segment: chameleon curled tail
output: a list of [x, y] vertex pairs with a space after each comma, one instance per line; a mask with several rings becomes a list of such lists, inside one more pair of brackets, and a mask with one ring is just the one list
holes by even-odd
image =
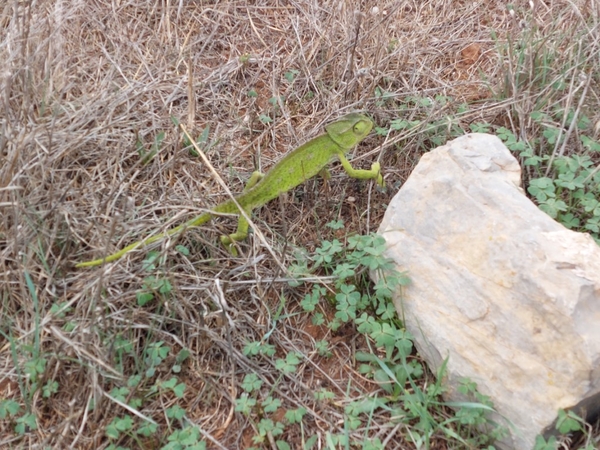
[[170, 236], [180, 233], [189, 228], [199, 226], [207, 222], [220, 213], [231, 213], [239, 215], [237, 230], [232, 234], [220, 237], [222, 244], [235, 254], [234, 242], [247, 238], [249, 223], [240, 212], [241, 207], [249, 216], [251, 211], [299, 185], [323, 171], [332, 160], [338, 158], [347, 174], [353, 178], [364, 179], [375, 179], [382, 188], [384, 183], [378, 162], [373, 163], [370, 170], [354, 169], [344, 155], [366, 137], [374, 126], [372, 120], [362, 114], [351, 113], [326, 126], [326, 133], [316, 137], [287, 154], [264, 175], [258, 172], [253, 174], [243, 192], [233, 200], [225, 201], [206, 212], [166, 232], [135, 242], [112, 254], [101, 258], [76, 264], [76, 268], [92, 267], [117, 260], [132, 250], [143, 247]]

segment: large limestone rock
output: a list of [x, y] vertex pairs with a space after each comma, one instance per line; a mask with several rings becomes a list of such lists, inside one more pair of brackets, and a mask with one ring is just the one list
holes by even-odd
[[467, 377], [478, 383], [479, 391], [491, 397], [498, 411], [516, 427], [500, 447], [531, 450], [536, 436], [554, 421], [558, 409], [580, 405], [588, 412], [598, 414], [600, 383], [600, 247], [587, 235], [570, 231], [539, 210], [521, 190], [520, 168], [516, 160], [497, 137], [484, 134], [472, 134], [457, 139], [423, 156], [415, 170], [389, 206], [379, 231], [387, 240], [389, 251], [401, 270], [406, 270], [413, 283], [395, 299], [396, 309], [406, 318], [406, 326], [415, 337], [418, 350], [435, 371], [449, 355], [447, 384], [450, 388], [449, 399], [459, 399], [456, 389], [459, 378]]

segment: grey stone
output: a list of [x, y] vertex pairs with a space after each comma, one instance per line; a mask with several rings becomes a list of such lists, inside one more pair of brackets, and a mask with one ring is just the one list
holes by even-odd
[[501, 449], [533, 449], [535, 437], [553, 422], [559, 409], [582, 404], [588, 409], [598, 409], [600, 386], [600, 248], [589, 235], [570, 231], [538, 209], [525, 195], [521, 187], [521, 171], [517, 161], [497, 137], [485, 134], [471, 134], [454, 140], [424, 155], [409, 178], [390, 204], [379, 230], [389, 245], [388, 255], [396, 261], [399, 270], [407, 271], [412, 283], [394, 298], [395, 305], [407, 328], [415, 336], [417, 349], [435, 372], [448, 356], [447, 374], [448, 400], [462, 400], [456, 388], [460, 379], [466, 377], [476, 382], [481, 393], [490, 396], [499, 414], [496, 419], [503, 423], [503, 417], [514, 425], [508, 438], [497, 444]]

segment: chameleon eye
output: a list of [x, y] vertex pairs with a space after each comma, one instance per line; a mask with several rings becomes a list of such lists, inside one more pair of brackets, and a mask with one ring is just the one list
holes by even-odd
[[365, 123], [361, 121], [361, 122], [356, 123], [353, 128], [353, 131], [358, 134], [360, 134], [364, 132], [365, 128]]

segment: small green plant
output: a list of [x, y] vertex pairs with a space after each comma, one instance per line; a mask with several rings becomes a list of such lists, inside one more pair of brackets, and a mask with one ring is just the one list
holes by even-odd
[[296, 408], [298, 409], [289, 410], [286, 412], [285, 417], [288, 422], [288, 423], [292, 424], [296, 423], [300, 423], [307, 412], [306, 408]]
[[253, 374], [248, 374], [244, 377], [244, 381], [242, 382], [241, 386], [246, 392], [250, 393], [261, 388], [263, 381], [259, 379], [258, 375], [251, 373]]
[[541, 435], [537, 435], [535, 443], [534, 450], [554, 450], [559, 447], [560, 435], [567, 435], [578, 432], [582, 434], [586, 442], [576, 448], [584, 450], [592, 450], [596, 448], [591, 438], [590, 426], [579, 416], [572, 410], [559, 409], [554, 427], [556, 434], [552, 434], [546, 439]]
[[142, 288], [136, 292], [136, 298], [139, 306], [144, 306], [150, 302], [158, 295], [163, 298], [167, 298], [172, 293], [173, 288], [169, 280], [161, 273], [156, 271], [157, 269], [157, 263], [161, 257], [161, 253], [152, 250], [144, 259], [142, 267], [146, 272], [157, 272], [150, 275], [145, 277], [142, 284]]
[[266, 124], [274, 122], [272, 118], [265, 114], [260, 114], [259, 116], [259, 120], [263, 123]]
[[136, 138], [136, 149], [144, 165], [149, 164], [156, 155], [160, 149], [163, 141], [165, 137], [165, 132], [159, 132], [154, 138], [149, 150], [146, 150], [146, 147], [143, 142], [139, 135]]
[[271, 344], [260, 342], [250, 342], [246, 344], [243, 350], [244, 356], [252, 356], [263, 355], [269, 357], [273, 356], [275, 353], [275, 347]]
[[245, 53], [241, 55], [240, 54], [239, 60], [242, 65], [246, 65], [250, 62], [251, 56], [249, 53]]
[[[208, 123], [198, 138], [195, 143], [200, 149], [207, 150], [214, 146], [216, 142], [209, 143], [210, 126]], [[193, 144], [184, 132], [183, 134], [183, 142], [184, 148], [188, 149], [190, 156], [194, 157], [198, 157], [199, 155]], [[175, 127], [180, 128], [180, 123], [179, 119], [174, 116], [171, 116], [171, 121]]]
[[178, 430], [174, 430], [172, 434], [167, 437], [168, 444], [162, 447], [161, 450], [206, 450], [206, 442], [200, 439], [200, 432], [197, 426], [188, 426]]
[[332, 355], [331, 351], [329, 349], [329, 343], [325, 340], [320, 340], [315, 342], [315, 350], [316, 348], [318, 354], [323, 357], [331, 357]]
[[284, 78], [290, 83], [292, 83], [296, 77], [300, 72], [299, 70], [294, 69], [290, 69], [284, 74]]
[[8, 399], [0, 401], [0, 419], [6, 419], [17, 415], [21, 408], [19, 404], [13, 400]]
[[154, 376], [156, 372], [156, 368], [166, 359], [171, 349], [161, 341], [157, 341], [149, 344], [145, 350], [144, 362], [147, 368], [145, 374], [146, 377], [149, 378]]
[[284, 374], [287, 373], [295, 372], [297, 366], [301, 361], [302, 357], [303, 356], [292, 352], [287, 354], [285, 359], [277, 359], [275, 362], [275, 367]]
[[558, 415], [556, 423], [556, 428], [560, 434], [564, 434], [575, 431], [583, 431], [583, 425], [585, 422], [584, 420], [572, 411], [566, 411], [561, 408], [558, 412]]
[[[555, 130], [527, 143], [517, 139], [511, 131], [501, 127], [497, 132], [509, 149], [518, 153], [528, 171], [529, 177], [527, 191], [542, 210], [568, 228], [577, 231], [589, 233], [600, 244], [600, 171], [594, 166], [593, 155], [596, 142], [581, 133], [579, 137], [582, 148], [586, 149], [583, 154], [564, 155], [556, 154], [552, 151], [560, 141]], [[536, 113], [532, 119], [539, 121], [546, 120]], [[582, 123], [588, 123], [582, 117]]]
[[125, 416], [116, 417], [112, 420], [105, 430], [106, 436], [112, 439], [118, 439], [122, 433], [127, 433], [133, 429], [134, 423], [133, 418], [129, 415], [123, 415]]
[[182, 370], [182, 364], [189, 358], [191, 354], [190, 350], [183, 348], [183, 350], [182, 348], [178, 354], [177, 353], [175, 364], [171, 367], [172, 372], [177, 374], [181, 372]]
[[159, 389], [172, 391], [177, 398], [182, 398], [184, 394], [186, 387], [185, 383], [179, 383], [177, 377], [171, 377], [169, 380], [157, 382], [156, 385]]
[[558, 447], [558, 442], [556, 436], [551, 436], [546, 440], [543, 436], [539, 435], [536, 438], [533, 450], [556, 450]]

